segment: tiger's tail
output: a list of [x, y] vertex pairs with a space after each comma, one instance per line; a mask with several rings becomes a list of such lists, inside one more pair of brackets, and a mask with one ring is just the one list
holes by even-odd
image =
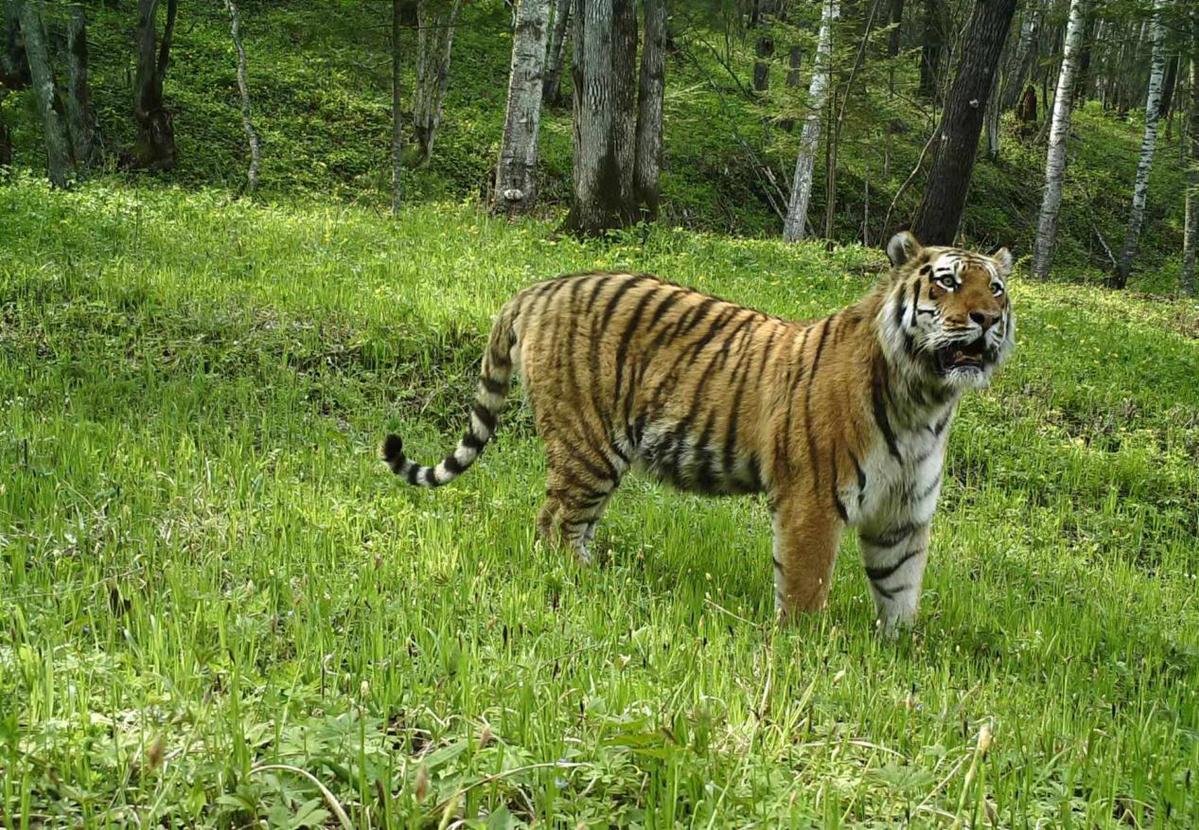
[[470, 424], [456, 448], [439, 463], [432, 466], [425, 466], [405, 457], [401, 436], [389, 434], [382, 444], [382, 457], [392, 471], [411, 485], [427, 487], [438, 487], [453, 481], [475, 462], [488, 442], [496, 432], [499, 416], [509, 391], [513, 370], [513, 353], [516, 342], [515, 320], [516, 314], [515, 302], [510, 302], [503, 307], [492, 328], [488, 345], [484, 352], [476, 398], [470, 413]]

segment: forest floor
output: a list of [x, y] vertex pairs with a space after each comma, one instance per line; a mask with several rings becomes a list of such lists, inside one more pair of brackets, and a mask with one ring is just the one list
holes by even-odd
[[217, 192], [93, 184], [64, 195], [18, 176], [0, 189], [0, 648], [0, 826], [328, 826], [336, 822], [317, 780], [357, 827], [474, 826], [812, 826], [1193, 827], [1199, 824], [1199, 584], [1199, 316], [1193, 304], [1083, 286], [1012, 281], [1019, 347], [991, 390], [966, 399], [954, 426], [919, 628], [895, 643], [878, 639], [856, 543], [845, 542], [828, 611], [783, 629], [773, 623], [769, 524], [760, 499], [702, 499], [632, 478], [617, 496], [598, 535], [599, 562], [586, 570], [532, 540], [544, 466], [525, 406], [511, 407], [494, 447], [456, 485], [434, 492], [403, 488], [376, 458], [381, 435], [398, 429], [419, 458], [439, 458], [461, 431], [490, 314], [521, 285], [584, 267], [644, 269], [787, 317], [825, 314], [865, 292], [883, 264], [878, 251], [723, 238], [663, 227], [598, 243], [554, 240], [550, 223], [505, 224], [463, 207], [412, 206], [397, 221], [360, 207], [253, 206]]

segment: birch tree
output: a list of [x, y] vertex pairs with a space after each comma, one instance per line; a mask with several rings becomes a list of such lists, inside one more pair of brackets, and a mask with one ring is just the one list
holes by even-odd
[[231, 28], [231, 36], [237, 56], [237, 83], [240, 97], [243, 128], [247, 136], [248, 147], [250, 152], [250, 161], [248, 166], [246, 192], [252, 195], [257, 185], [260, 162], [260, 152], [259, 139], [252, 120], [251, 111], [251, 101], [248, 89], [247, 64], [246, 55], [240, 33], [240, 20], [238, 8], [234, 0], [225, 0], [226, 8], [230, 16]]
[[783, 233], [784, 240], [790, 242], [802, 240], [806, 235], [807, 216], [811, 194], [814, 166], [819, 146], [823, 112], [827, 102], [832, 60], [832, 26], [839, 16], [839, 0], [824, 0], [816, 54], [808, 94], [808, 112], [804, 122]]
[[41, 0], [18, 0], [18, 12], [31, 81], [36, 98], [37, 108], [43, 123], [44, 141], [47, 154], [47, 172], [51, 183], [57, 187], [66, 187], [74, 171], [74, 161], [66, 124], [63, 115], [63, 106], [55, 81], [47, 45]]
[[637, 202], [651, 220], [657, 218], [659, 207], [659, 186], [662, 146], [665, 75], [665, 52], [667, 21], [666, 0], [644, 0], [645, 24], [639, 78], [634, 187]]
[[1184, 293], [1193, 296], [1196, 292], [1196, 267], [1199, 254], [1199, 9], [1191, 9], [1191, 49], [1189, 86], [1190, 90], [1189, 124], [1188, 128], [1189, 160], [1185, 206], [1183, 265], [1181, 276], [1181, 287]]
[[957, 232], [973, 172], [984, 113], [993, 85], [994, 77], [1015, 10], [1016, 0], [977, 0], [966, 27], [960, 63], [947, 97], [938, 133], [938, 146], [931, 167], [927, 184], [913, 222], [913, 232], [923, 243], [938, 245], [952, 244]]
[[460, 7], [460, 0], [420, 0], [417, 8], [418, 28], [418, 48], [416, 72], [416, 86], [413, 105], [414, 136], [416, 144], [416, 163], [423, 166], [429, 162], [442, 115], [443, 99], [447, 88], [454, 28]]
[[1055, 95], [1046, 161], [1044, 190], [1033, 254], [1032, 275], [1041, 278], [1047, 276], [1054, 248], [1058, 215], [1061, 202], [1072, 106], [1074, 100], [1075, 78], [1084, 28], [1084, 0], [1071, 0], [1060, 70]]
[[1152, 57], [1145, 111], [1145, 127], [1133, 190], [1131, 211], [1124, 243], [1116, 270], [1111, 283], [1116, 288], [1125, 288], [1137, 250], [1147, 197], [1148, 181], [1155, 153], [1161, 102], [1162, 85], [1165, 65], [1164, 30], [1162, 23], [1162, 12], [1166, 0], [1154, 0], [1151, 27]]
[[538, 154], [538, 136], [542, 98], [543, 69], [545, 60], [549, 10], [549, 0], [520, 0], [516, 13], [505, 124], [496, 175], [493, 210], [510, 216], [529, 211], [536, 201], [536, 170]]

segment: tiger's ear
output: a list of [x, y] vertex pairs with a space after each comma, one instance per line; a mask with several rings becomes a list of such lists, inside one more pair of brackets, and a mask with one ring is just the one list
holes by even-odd
[[918, 255], [922, 249], [921, 245], [913, 234], [907, 231], [900, 231], [893, 236], [887, 244], [886, 251], [893, 267], [898, 268]]
[[1013, 265], [1013, 258], [1011, 253], [1007, 247], [1002, 247], [990, 255], [992, 260], [997, 264], [1000, 277], [1006, 277], [1011, 273]]

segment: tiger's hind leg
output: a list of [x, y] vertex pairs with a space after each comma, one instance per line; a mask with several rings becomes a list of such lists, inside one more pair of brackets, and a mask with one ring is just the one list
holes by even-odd
[[623, 474], [623, 465], [604, 456], [605, 463], [581, 463], [577, 454], [551, 452], [547, 476], [546, 499], [539, 513], [537, 527], [539, 537], [547, 544], [570, 548], [582, 562], [590, 562], [589, 548], [594, 536], [596, 526]]

